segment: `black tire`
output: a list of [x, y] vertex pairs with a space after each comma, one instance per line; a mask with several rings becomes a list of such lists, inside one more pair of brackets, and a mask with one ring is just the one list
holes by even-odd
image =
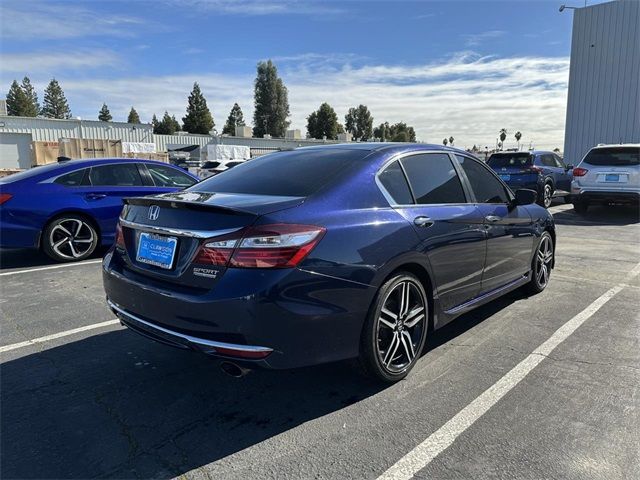
[[577, 200], [573, 201], [573, 207], [575, 212], [579, 214], [585, 214], [587, 211], [589, 207], [589, 203], [585, 201], [584, 201]]
[[405, 378], [418, 361], [425, 344], [429, 321], [429, 306], [427, 296], [421, 281], [413, 274], [406, 272], [398, 272], [383, 284], [378, 293], [364, 326], [361, 338], [360, 355], [360, 364], [367, 375], [379, 381], [390, 383], [396, 382]]
[[554, 190], [552, 182], [546, 182], [543, 187], [542, 191], [539, 196], [538, 201], [539, 205], [545, 208], [549, 208], [552, 203]]
[[526, 286], [527, 292], [532, 295], [540, 293], [546, 288], [549, 282], [551, 272], [554, 262], [555, 249], [551, 235], [545, 231], [541, 236], [536, 248], [532, 262], [532, 278]]
[[84, 260], [90, 256], [98, 246], [99, 240], [97, 232], [92, 221], [83, 216], [74, 214], [69, 214], [55, 218], [49, 222], [43, 232], [41, 241], [43, 251], [52, 259], [59, 262], [68, 262]]

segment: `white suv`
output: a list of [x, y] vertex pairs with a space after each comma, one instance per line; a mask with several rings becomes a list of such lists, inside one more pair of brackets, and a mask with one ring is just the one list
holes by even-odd
[[605, 204], [613, 203], [640, 204], [640, 144], [621, 144], [619, 145], [600, 145], [591, 149], [580, 163], [573, 171], [573, 180], [571, 184], [571, 192], [574, 209], [579, 213], [585, 213], [590, 204], [600, 203]]

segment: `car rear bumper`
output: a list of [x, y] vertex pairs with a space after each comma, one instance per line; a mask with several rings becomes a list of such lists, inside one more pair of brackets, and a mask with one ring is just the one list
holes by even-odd
[[638, 204], [640, 203], [640, 191], [630, 191], [616, 190], [612, 191], [600, 190], [580, 190], [572, 189], [572, 200], [593, 203], [613, 203]]
[[41, 230], [32, 226], [25, 224], [18, 219], [10, 215], [2, 214], [0, 220], [0, 248], [35, 248], [39, 247], [39, 243]]
[[110, 251], [103, 260], [103, 281], [109, 304], [125, 326], [156, 341], [179, 348], [196, 350], [205, 354], [268, 368], [292, 368], [352, 358], [358, 356], [361, 330], [376, 289], [357, 283], [295, 269], [278, 270], [244, 269], [228, 269], [212, 290], [194, 292], [178, 287], [152, 285], [152, 282], [140, 281], [127, 276]]

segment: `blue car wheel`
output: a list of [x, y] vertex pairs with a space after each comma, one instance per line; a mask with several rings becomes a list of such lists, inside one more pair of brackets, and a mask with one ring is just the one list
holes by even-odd
[[61, 262], [79, 261], [87, 258], [94, 252], [98, 244], [98, 235], [95, 228], [89, 220], [81, 216], [72, 214], [56, 218], [50, 222], [44, 230], [42, 240], [42, 246], [45, 253], [54, 260]]
[[402, 272], [393, 276], [381, 287], [363, 331], [360, 361], [366, 373], [370, 376], [386, 382], [395, 382], [407, 376], [420, 357], [426, 338], [428, 323], [428, 303], [426, 293], [420, 280], [410, 273]]

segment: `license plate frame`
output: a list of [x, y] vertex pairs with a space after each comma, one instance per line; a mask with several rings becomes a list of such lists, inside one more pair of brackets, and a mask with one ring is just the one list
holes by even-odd
[[620, 182], [620, 174], [605, 174], [605, 182]]
[[175, 237], [167, 236], [146, 232], [140, 232], [138, 240], [138, 245], [136, 251], [136, 261], [167, 270], [172, 269], [177, 249], [178, 239]]

